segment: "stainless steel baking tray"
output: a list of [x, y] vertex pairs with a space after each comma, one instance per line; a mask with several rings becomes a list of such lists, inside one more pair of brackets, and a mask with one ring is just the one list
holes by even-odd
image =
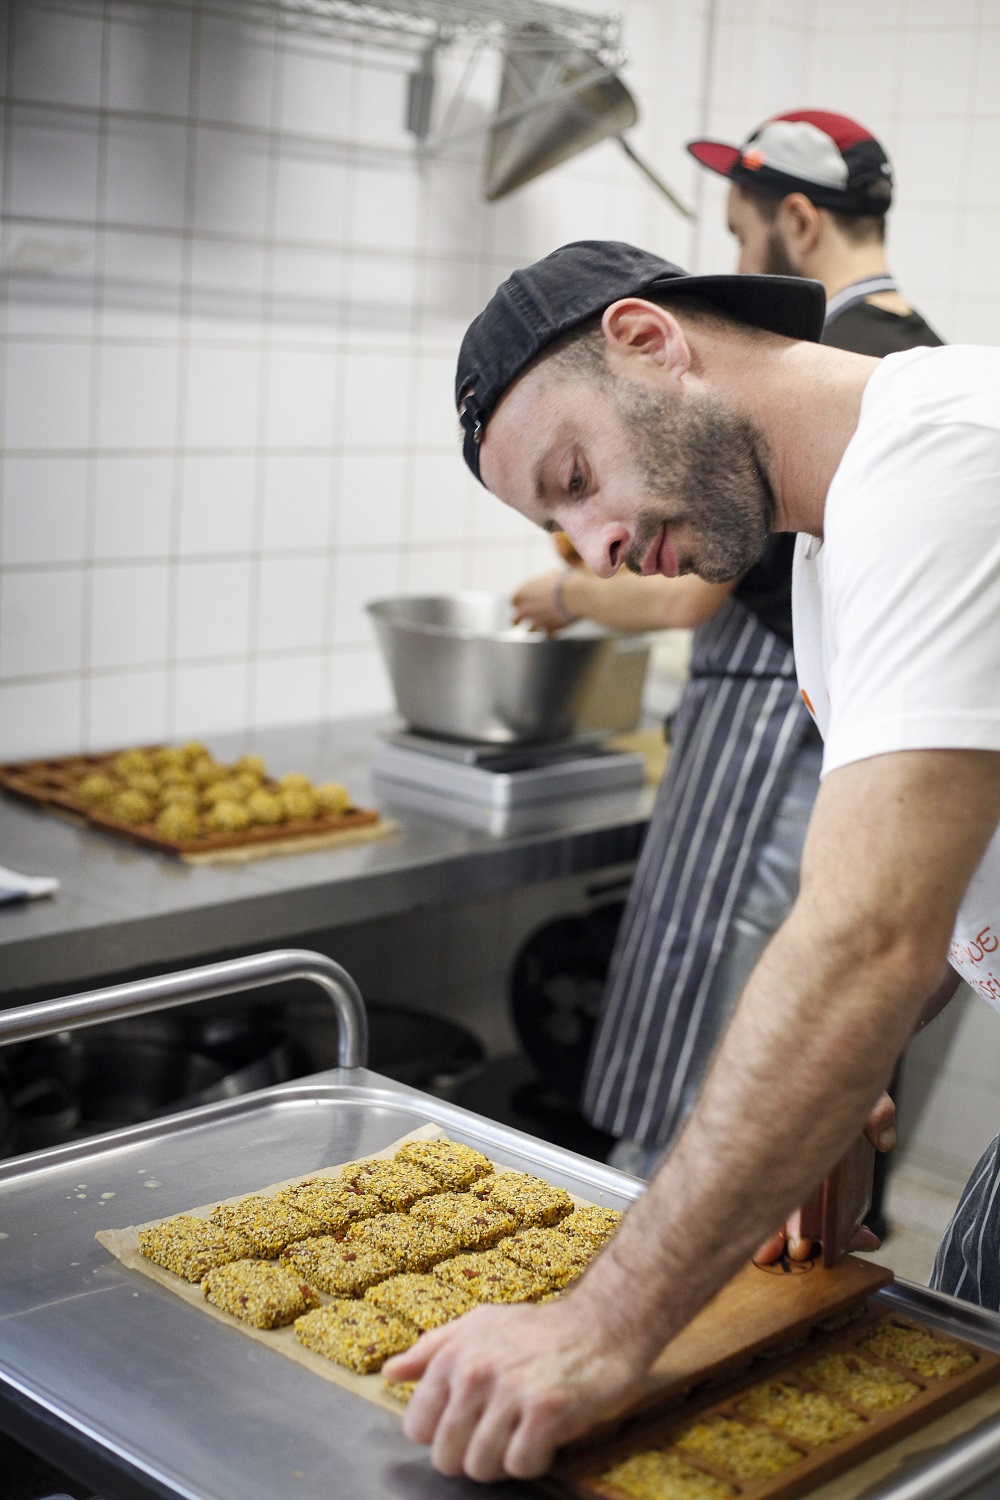
[[467, 1488], [435, 1476], [424, 1455], [404, 1439], [398, 1420], [195, 1313], [153, 1282], [127, 1271], [93, 1240], [96, 1229], [144, 1221], [376, 1151], [422, 1123], [431, 1122], [512, 1167], [539, 1172], [577, 1194], [622, 1208], [642, 1190], [638, 1182], [603, 1166], [493, 1123], [361, 1069], [339, 1069], [297, 1083], [0, 1164], [0, 1322], [0, 1423], [16, 1431], [18, 1414], [48, 1419], [94, 1458], [95, 1488], [104, 1464], [118, 1472], [115, 1494], [196, 1497], [201, 1500], [272, 1500], [289, 1494], [299, 1500], [457, 1495]]

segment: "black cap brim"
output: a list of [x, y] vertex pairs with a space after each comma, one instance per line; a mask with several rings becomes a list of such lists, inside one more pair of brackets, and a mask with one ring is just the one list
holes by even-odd
[[826, 292], [821, 282], [803, 278], [782, 276], [734, 274], [730, 275], [670, 277], [652, 283], [645, 291], [661, 296], [670, 293], [699, 296], [726, 314], [757, 327], [792, 339], [819, 342], [823, 329], [826, 306]]

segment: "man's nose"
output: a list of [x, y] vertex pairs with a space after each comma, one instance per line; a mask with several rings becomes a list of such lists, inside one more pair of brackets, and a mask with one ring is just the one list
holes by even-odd
[[630, 533], [626, 524], [614, 523], [591, 530], [584, 531], [567, 527], [567, 533], [588, 568], [599, 577], [608, 578], [617, 573], [623, 562], [630, 540]]

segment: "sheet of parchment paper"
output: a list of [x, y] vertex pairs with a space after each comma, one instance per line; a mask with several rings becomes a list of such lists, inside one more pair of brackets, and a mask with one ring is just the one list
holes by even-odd
[[[321, 1377], [401, 1417], [404, 1409], [399, 1400], [387, 1394], [381, 1374], [359, 1375], [307, 1349], [294, 1335], [293, 1326], [270, 1330], [258, 1329], [220, 1310], [206, 1300], [198, 1283], [191, 1283], [146, 1259], [139, 1251], [139, 1233], [165, 1221], [162, 1216], [145, 1224], [98, 1231], [94, 1237], [125, 1266], [153, 1280], [203, 1314], [295, 1361]], [[358, 1161], [391, 1158], [404, 1142], [445, 1138], [446, 1133], [436, 1125], [426, 1124], [403, 1136], [382, 1150]], [[359, 1162], [338, 1164], [255, 1190], [265, 1197], [270, 1197], [283, 1188], [308, 1177], [336, 1177]], [[247, 1194], [241, 1194], [231, 1198], [215, 1200], [209, 1204], [180, 1211], [193, 1217], [207, 1219], [218, 1203], [236, 1203]], [[320, 1301], [324, 1305], [336, 1299], [320, 1292]], [[587, 1200], [574, 1197], [575, 1204], [586, 1206]]]

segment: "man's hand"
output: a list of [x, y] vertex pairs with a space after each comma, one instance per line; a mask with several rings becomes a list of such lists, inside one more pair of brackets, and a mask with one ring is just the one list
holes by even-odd
[[566, 626], [569, 622], [565, 613], [559, 610], [557, 600], [557, 585], [565, 579], [565, 572], [557, 571], [526, 581], [513, 596], [514, 624], [527, 622], [532, 629], [552, 634]]
[[[813, 1252], [813, 1241], [801, 1238], [799, 1231], [799, 1212], [793, 1215], [761, 1245], [754, 1257], [756, 1263], [763, 1265], [774, 1263], [786, 1252], [790, 1260], [806, 1260]], [[894, 1149], [897, 1140], [895, 1119], [896, 1115], [894, 1102], [884, 1091], [866, 1120], [864, 1133], [874, 1148], [883, 1153]], [[849, 1245], [851, 1251], [872, 1251], [880, 1248], [881, 1242], [873, 1232], [862, 1225], [856, 1231]]]
[[644, 1351], [630, 1351], [597, 1316], [589, 1300], [576, 1292], [548, 1306], [482, 1307], [449, 1325], [424, 1335], [411, 1350], [386, 1363], [384, 1374], [392, 1381], [420, 1380], [407, 1409], [404, 1428], [411, 1440], [431, 1445], [431, 1459], [438, 1471], [451, 1476], [464, 1474], [477, 1481], [536, 1477], [549, 1468], [555, 1449], [622, 1407], [641, 1391], [648, 1358]]

